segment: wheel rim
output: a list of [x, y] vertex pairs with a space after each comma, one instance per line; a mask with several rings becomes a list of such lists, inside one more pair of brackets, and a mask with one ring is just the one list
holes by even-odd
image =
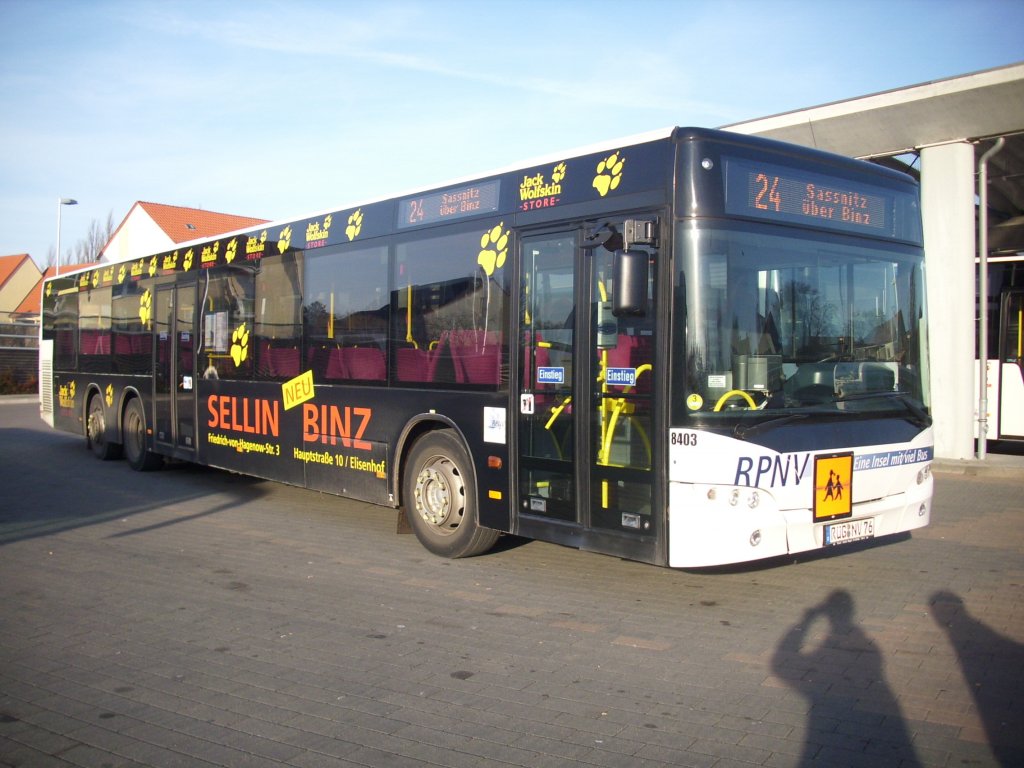
[[136, 459], [142, 454], [143, 438], [143, 422], [136, 410], [133, 408], [126, 414], [125, 443], [131, 458]]
[[100, 448], [103, 444], [105, 432], [105, 424], [102, 406], [98, 406], [94, 404], [90, 409], [88, 420], [88, 437], [90, 444]]
[[439, 533], [447, 535], [455, 532], [463, 520], [465, 508], [465, 486], [458, 468], [450, 459], [444, 456], [437, 456], [427, 460], [418, 474], [414, 490], [415, 508], [420, 518]]

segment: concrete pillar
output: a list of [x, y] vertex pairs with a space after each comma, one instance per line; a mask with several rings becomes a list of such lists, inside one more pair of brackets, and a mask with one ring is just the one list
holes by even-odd
[[930, 330], [930, 377], [936, 458], [969, 459], [974, 456], [975, 300], [975, 221], [974, 146], [965, 142], [958, 142], [921, 149], [921, 187], [924, 234], [926, 291]]

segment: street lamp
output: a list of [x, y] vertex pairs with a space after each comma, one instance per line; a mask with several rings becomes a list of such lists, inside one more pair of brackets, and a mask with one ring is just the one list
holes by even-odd
[[61, 257], [60, 252], [61, 226], [61, 218], [62, 206], [78, 205], [76, 200], [70, 198], [58, 197], [57, 220], [56, 262], [56, 267], [55, 274], [59, 275]]

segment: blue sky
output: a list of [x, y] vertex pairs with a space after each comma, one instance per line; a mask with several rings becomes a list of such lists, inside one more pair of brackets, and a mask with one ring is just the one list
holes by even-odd
[[116, 226], [137, 199], [273, 219], [288, 218], [445, 182], [544, 155], [674, 125], [712, 127], [1024, 61], [1024, 0], [818, 0], [814, 2], [731, 0], [504, 0], [168, 1], [0, 0], [0, 28], [6, 31], [0, 53], [0, 255], [27, 252], [43, 267], [56, 239], [57, 198], [74, 197], [80, 205], [63, 209], [61, 241], [64, 252], [111, 212]]

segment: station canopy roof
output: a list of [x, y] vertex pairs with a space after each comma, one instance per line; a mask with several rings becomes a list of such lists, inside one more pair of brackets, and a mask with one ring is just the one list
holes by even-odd
[[724, 129], [771, 138], [870, 160], [917, 174], [919, 165], [906, 166], [907, 155], [916, 155], [921, 148], [959, 141], [974, 143], [976, 162], [1002, 136], [1005, 140], [1004, 147], [988, 161], [989, 246], [992, 253], [1024, 252], [1024, 62], [999, 68], [730, 125]]

